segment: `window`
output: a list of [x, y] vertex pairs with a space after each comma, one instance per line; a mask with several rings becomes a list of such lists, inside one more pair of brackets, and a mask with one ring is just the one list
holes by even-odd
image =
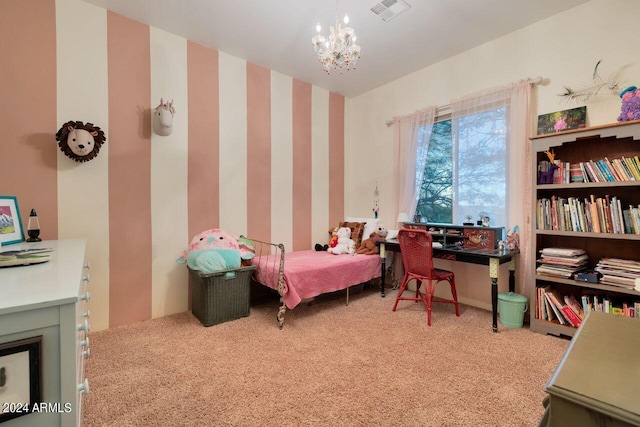
[[[500, 107], [462, 116], [456, 119], [449, 119], [436, 122], [433, 127], [427, 153], [425, 170], [419, 192], [416, 213], [426, 218], [431, 222], [455, 223], [460, 224], [467, 221], [469, 215], [474, 224], [481, 214], [489, 216], [493, 226], [504, 226], [506, 222], [507, 130], [507, 107]], [[425, 153], [417, 153], [419, 157]]]

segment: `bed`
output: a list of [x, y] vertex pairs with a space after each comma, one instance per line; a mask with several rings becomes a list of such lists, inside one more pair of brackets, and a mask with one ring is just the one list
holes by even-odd
[[253, 280], [279, 292], [281, 302], [277, 316], [278, 326], [282, 329], [286, 310], [295, 308], [303, 300], [339, 290], [347, 290], [347, 305], [349, 287], [370, 281], [381, 276], [382, 261], [379, 255], [334, 255], [325, 251], [308, 250], [285, 253], [284, 245], [250, 239], [255, 245], [255, 255], [253, 263], [256, 267]]

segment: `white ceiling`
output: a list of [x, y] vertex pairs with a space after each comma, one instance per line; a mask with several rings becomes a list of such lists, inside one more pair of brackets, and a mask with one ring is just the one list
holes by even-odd
[[326, 35], [329, 26], [335, 23], [336, 3], [332, 0], [84, 0], [101, 7], [278, 72], [349, 97], [356, 96], [437, 62], [588, 1], [584, 0], [406, 0], [411, 6], [408, 10], [385, 23], [369, 9], [380, 0], [343, 0], [339, 2], [340, 19], [347, 12], [362, 50], [356, 69], [342, 74], [334, 72], [327, 76], [318, 62], [310, 40], [315, 34], [315, 23], [320, 22]]

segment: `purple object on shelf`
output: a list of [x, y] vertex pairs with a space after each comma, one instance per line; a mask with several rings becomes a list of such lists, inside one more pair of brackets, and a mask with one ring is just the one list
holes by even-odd
[[540, 172], [538, 183], [541, 184], [549, 184], [553, 183], [553, 179], [554, 171], [559, 167], [553, 163], [549, 165], [549, 170], [544, 172]]

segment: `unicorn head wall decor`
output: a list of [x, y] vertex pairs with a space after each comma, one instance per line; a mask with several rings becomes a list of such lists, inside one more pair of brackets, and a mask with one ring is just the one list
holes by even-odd
[[170, 102], [164, 102], [162, 97], [160, 103], [154, 110], [153, 115], [153, 127], [154, 131], [157, 135], [166, 136], [170, 135], [172, 131], [172, 127], [173, 117], [175, 114], [175, 109], [173, 105], [173, 100]]

